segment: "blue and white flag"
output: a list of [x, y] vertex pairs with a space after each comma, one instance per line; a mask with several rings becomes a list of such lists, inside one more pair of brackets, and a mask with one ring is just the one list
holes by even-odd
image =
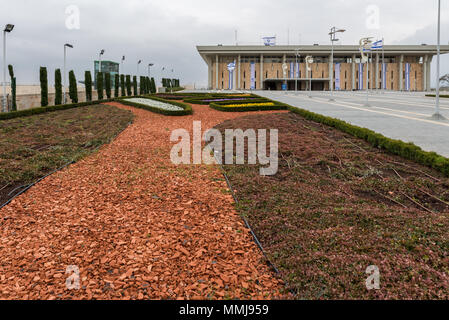
[[232, 90], [233, 88], [234, 73], [235, 67], [236, 67], [235, 62], [233, 62], [227, 65], [227, 66], [229, 73], [229, 90]]
[[383, 40], [379, 40], [375, 42], [374, 42], [371, 47], [371, 49], [375, 50], [379, 49], [383, 49]]
[[276, 38], [275, 36], [273, 37], [265, 37], [261, 38], [264, 40], [264, 45], [267, 46], [275, 46], [276, 44]]
[[294, 78], [294, 64], [292, 61], [290, 64], [290, 78]]
[[335, 90], [339, 91], [340, 89], [341, 91], [341, 81], [340, 77], [341, 65], [342, 64], [339, 63], [335, 64]]
[[359, 81], [358, 90], [363, 90], [363, 76], [364, 64], [360, 63], [359, 64], [359, 79], [358, 79]]
[[300, 64], [298, 61], [296, 64], [296, 72], [295, 76], [296, 78], [300, 78]]
[[255, 90], [256, 89], [255, 76], [255, 63], [253, 62], [251, 62], [250, 67], [251, 76], [250, 79], [250, 88], [251, 90]]
[[411, 85], [410, 77], [411, 65], [410, 63], [406, 63], [405, 66], [405, 90], [410, 92], [411, 88], [410, 83]]

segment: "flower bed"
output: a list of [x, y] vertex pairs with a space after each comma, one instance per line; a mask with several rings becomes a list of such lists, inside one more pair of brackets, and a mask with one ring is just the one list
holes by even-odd
[[286, 110], [288, 105], [279, 102], [271, 101], [266, 99], [256, 103], [251, 103], [229, 104], [211, 103], [210, 106], [211, 108], [219, 111], [228, 112], [238, 112], [257, 111], [280, 110]]
[[144, 96], [146, 97], [141, 96], [139, 97], [123, 99], [119, 99], [118, 101], [126, 105], [127, 105], [147, 110], [153, 112], [166, 115], [175, 116], [191, 115], [193, 112], [192, 108], [188, 105], [180, 102], [169, 101], [152, 96], [152, 97]]

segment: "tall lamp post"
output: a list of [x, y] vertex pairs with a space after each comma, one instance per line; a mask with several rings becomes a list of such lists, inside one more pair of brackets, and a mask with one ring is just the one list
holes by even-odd
[[330, 35], [331, 45], [331, 56], [330, 67], [331, 67], [330, 71], [331, 75], [330, 89], [331, 93], [331, 97], [328, 101], [335, 101], [333, 92], [335, 91], [333, 90], [334, 84], [334, 42], [338, 41], [340, 40], [336, 38], [336, 34], [338, 33], [342, 33], [346, 31], [345, 29], [338, 29], [335, 27], [331, 27], [329, 35]]
[[148, 66], [148, 77], [151, 78], [151, 67], [154, 66], [154, 63], [149, 63]]
[[99, 57], [99, 72], [102, 72], [102, 55], [103, 55], [105, 51], [103, 48], [100, 52]]
[[437, 68], [436, 77], [437, 75], [436, 84], [436, 107], [435, 114], [431, 117], [434, 119], [439, 120], [443, 120], [445, 119], [443, 115], [441, 115], [440, 110], [440, 53], [441, 49], [440, 46], [441, 24], [441, 0], [438, 0], [438, 21], [437, 42], [437, 65], [436, 70]]
[[67, 43], [65, 44], [64, 45], [64, 66], [63, 70], [64, 74], [63, 94], [64, 104], [68, 103], [67, 102], [66, 93], [66, 74], [67, 76], [66, 69], [66, 62], [67, 48], [73, 48], [73, 45]]
[[368, 37], [360, 39], [359, 44], [360, 44], [360, 48], [362, 63], [365, 63], [366, 67], [366, 100], [365, 107], [370, 107], [369, 100], [369, 74], [368, 76], [369, 70], [369, 50], [371, 50], [372, 38], [373, 37]]
[[124, 67], [124, 62], [126, 58], [125, 59], [125, 55], [123, 55], [121, 61], [121, 74], [124, 74], [124, 68], [123, 65]]
[[8, 23], [5, 27], [3, 34], [3, 98], [2, 100], [3, 112], [7, 112], [7, 105], [6, 86], [6, 34], [11, 32], [14, 28], [14, 25]]
[[139, 66], [142, 62], [142, 60], [139, 60], [137, 63], [137, 76], [139, 76]]
[[308, 56], [304, 59], [306, 60], [306, 64], [307, 76], [309, 79], [309, 98], [312, 98], [312, 77], [310, 73], [311, 71], [310, 63], [311, 65], [314, 61], [312, 56]]
[[[298, 84], [299, 70], [296, 70], [295, 75], [295, 94], [297, 94], [298, 88]], [[295, 70], [298, 66], [298, 58], [300, 58], [300, 53], [299, 49], [296, 49], [295, 52], [295, 57], [296, 59]]]

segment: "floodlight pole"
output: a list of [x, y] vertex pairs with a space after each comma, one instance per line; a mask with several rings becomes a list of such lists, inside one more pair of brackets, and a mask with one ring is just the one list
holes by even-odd
[[3, 32], [3, 93], [2, 106], [3, 112], [7, 112], [7, 104], [6, 83], [6, 34], [11, 32], [14, 28], [14, 25], [10, 24], [7, 24]]
[[[295, 94], [298, 94], [298, 75], [299, 71], [298, 69], [298, 74], [296, 71], [295, 74]], [[296, 49], [295, 54], [296, 60], [295, 60], [296, 62], [294, 70], [295, 69], [296, 69], [298, 65], [298, 57], [300, 57], [299, 49]]]
[[446, 119], [440, 114], [440, 56], [441, 50], [440, 46], [441, 26], [441, 0], [438, 0], [438, 22], [437, 43], [437, 65], [436, 70], [437, 68], [436, 77], [437, 75], [436, 84], [436, 107], [435, 114], [431, 117], [438, 120], [442, 120]]
[[342, 29], [338, 29], [335, 27], [331, 27], [329, 35], [330, 35], [331, 45], [331, 49], [330, 74], [331, 80], [330, 85], [331, 97], [328, 101], [335, 101], [334, 96], [334, 42], [339, 40], [337, 39], [336, 38], [336, 33], [342, 33], [346, 31], [347, 30]]

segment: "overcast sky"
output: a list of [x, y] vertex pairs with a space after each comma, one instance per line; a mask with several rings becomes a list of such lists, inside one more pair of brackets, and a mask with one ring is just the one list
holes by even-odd
[[[385, 37], [386, 44], [436, 44], [437, 0], [374, 0], [370, 1], [356, 0], [245, 0], [103, 0], [99, 1], [85, 0], [17, 0], [11, 1], [1, 0], [0, 24], [12, 23], [16, 25], [14, 31], [8, 35], [8, 64], [13, 64], [19, 84], [39, 84], [39, 66], [48, 66], [49, 80], [53, 84], [54, 69], [63, 66], [63, 44], [68, 42], [74, 45], [68, 55], [68, 68], [75, 70], [78, 80], [83, 80], [85, 70], [93, 70], [93, 60], [98, 58], [99, 49], [106, 49], [104, 60], [120, 61], [122, 54], [126, 56], [125, 73], [136, 74], [138, 59], [142, 59], [141, 74], [145, 74], [149, 62], [154, 62], [153, 75], [160, 77], [162, 67], [175, 70], [174, 76], [180, 78], [183, 83], [202, 85], [207, 84], [207, 67], [196, 50], [196, 45], [234, 44], [237, 29], [239, 44], [261, 44], [261, 36], [277, 35], [278, 44], [329, 44], [328, 31], [332, 25], [349, 30], [341, 36], [341, 44], [357, 44], [359, 39], [364, 36]], [[449, 1], [442, 1], [442, 44], [449, 44]], [[79, 28], [69, 29], [67, 23], [71, 27], [76, 26], [76, 15], [66, 14], [66, 8], [72, 5], [79, 7]], [[449, 73], [449, 56], [442, 56], [442, 73]]]

